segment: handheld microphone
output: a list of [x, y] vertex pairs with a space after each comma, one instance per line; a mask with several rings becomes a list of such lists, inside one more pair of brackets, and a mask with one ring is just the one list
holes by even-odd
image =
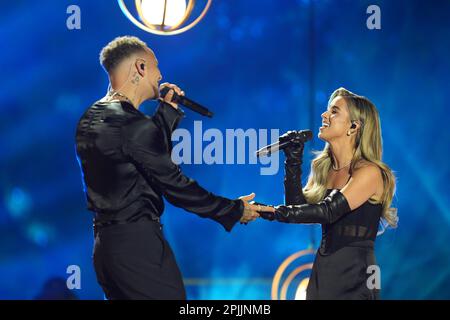
[[298, 142], [303, 143], [312, 139], [312, 131], [310, 130], [301, 130], [299, 131], [295, 131], [295, 136], [294, 138], [287, 141], [280, 141], [280, 140], [274, 143], [264, 147], [256, 151], [256, 156], [259, 157], [269, 155], [280, 150], [284, 149], [293, 143]]
[[[205, 107], [199, 104], [184, 96], [182, 96], [178, 95], [173, 89], [173, 95], [172, 102], [174, 102], [182, 105], [204, 116], [211, 118], [213, 117], [213, 112], [212, 112]], [[170, 87], [165, 87], [160, 91], [160, 95], [163, 99], [166, 95], [171, 89]]]

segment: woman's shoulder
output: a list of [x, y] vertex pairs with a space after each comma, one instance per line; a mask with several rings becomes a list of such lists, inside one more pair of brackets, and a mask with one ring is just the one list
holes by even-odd
[[367, 179], [371, 180], [373, 183], [377, 184], [377, 192], [370, 198], [374, 200], [380, 198], [383, 192], [383, 178], [382, 171], [380, 167], [374, 163], [364, 159], [361, 159], [355, 164], [354, 169], [354, 175], [363, 176]]
[[354, 170], [358, 170], [363, 168], [370, 167], [378, 168], [378, 166], [372, 162], [364, 159], [361, 159], [357, 161], [354, 166]]
[[367, 160], [358, 160], [356, 164], [354, 165], [353, 170], [353, 174], [351, 175], [356, 175], [354, 174], [369, 176], [373, 179], [379, 179], [381, 183], [382, 181], [382, 171], [380, 167], [374, 163]]

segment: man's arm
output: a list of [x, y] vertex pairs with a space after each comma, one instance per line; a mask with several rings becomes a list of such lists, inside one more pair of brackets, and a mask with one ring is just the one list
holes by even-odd
[[195, 180], [191, 179], [183, 174], [179, 166], [172, 162], [170, 154], [164, 141], [166, 133], [152, 120], [144, 118], [137, 121], [125, 127], [123, 131], [124, 142], [123, 147], [123, 151], [140, 172], [149, 182], [157, 185], [167, 200], [174, 205], [194, 213], [204, 218], [210, 218], [222, 224], [227, 231], [230, 231], [237, 221], [241, 219], [244, 209], [244, 202], [240, 200], [232, 200], [219, 196], [215, 195], [201, 187]]
[[159, 92], [166, 87], [172, 88], [163, 98], [161, 96], [159, 99], [160, 103], [156, 110], [153, 118], [159, 127], [160, 126], [169, 136], [169, 140], [171, 134], [176, 128], [181, 120], [184, 116], [184, 111], [179, 107], [177, 103], [173, 102], [172, 101], [174, 90], [179, 96], [184, 96], [184, 92], [178, 86], [166, 82], [160, 85]]
[[180, 122], [184, 116], [184, 112], [182, 109], [173, 107], [166, 102], [165, 101], [161, 101], [154, 114], [152, 118], [161, 128], [171, 134], [178, 126]]

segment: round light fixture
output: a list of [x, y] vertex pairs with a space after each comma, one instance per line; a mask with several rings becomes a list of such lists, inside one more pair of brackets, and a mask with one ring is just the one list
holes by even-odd
[[188, 24], [186, 24], [191, 15], [195, 5], [195, 0], [188, 0], [187, 5], [185, 0], [135, 0], [135, 4], [136, 10], [139, 20], [135, 18], [128, 8], [124, 0], [118, 0], [119, 6], [126, 17], [135, 25], [145, 31], [159, 35], [174, 35], [182, 33], [190, 29], [200, 22], [208, 11], [213, 0], [206, 0], [206, 3], [200, 15], [194, 20]]

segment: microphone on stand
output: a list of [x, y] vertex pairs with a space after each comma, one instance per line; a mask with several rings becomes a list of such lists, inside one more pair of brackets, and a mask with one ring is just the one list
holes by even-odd
[[307, 141], [311, 140], [313, 135], [311, 130], [302, 130], [298, 131], [293, 131], [292, 138], [288, 140], [284, 141], [280, 141], [280, 139], [276, 142], [262, 148], [257, 151], [256, 152], [256, 156], [259, 157], [269, 155], [280, 150], [282, 150], [294, 143], [303, 143]]

